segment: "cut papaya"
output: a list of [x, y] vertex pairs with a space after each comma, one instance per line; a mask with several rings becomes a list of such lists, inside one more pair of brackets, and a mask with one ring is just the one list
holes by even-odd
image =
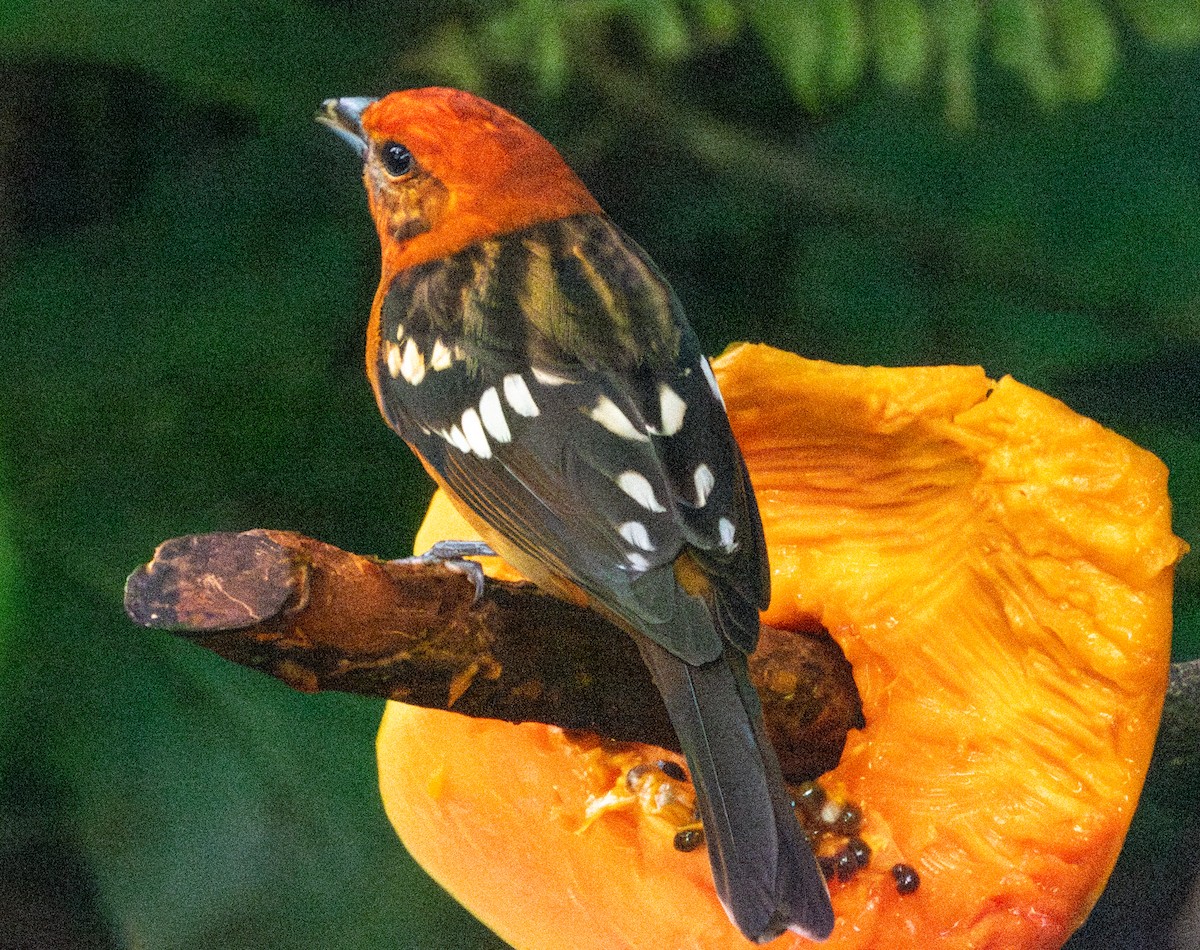
[[[858, 807], [869, 864], [830, 885], [837, 920], [830, 948], [1057, 948], [1083, 922], [1112, 869], [1137, 802], [1157, 730], [1169, 662], [1172, 568], [1186, 548], [1171, 532], [1165, 468], [1156, 458], [1053, 399], [1009, 379], [992, 382], [978, 368], [863, 369], [815, 362], [762, 346], [743, 344], [714, 363], [759, 499], [773, 571], [773, 598], [763, 620], [782, 629], [828, 629], [852, 664], [867, 726], [850, 733], [840, 765], [819, 780], [825, 794]], [[627, 756], [540, 725], [509, 725], [391, 703], [378, 739], [381, 788], [388, 815], [411, 853], [437, 880], [506, 941], [523, 950], [747, 947], [717, 902], [704, 849], [680, 851], [663, 819], [639, 807], [596, 808], [620, 783]], [[440, 495], [433, 502], [417, 543], [475, 536]], [[787, 934], [771, 946], [807, 945]]]

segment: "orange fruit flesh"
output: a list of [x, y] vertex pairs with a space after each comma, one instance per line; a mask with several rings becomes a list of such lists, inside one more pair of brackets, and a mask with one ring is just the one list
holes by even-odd
[[[995, 384], [976, 368], [863, 369], [816, 362], [761, 346], [743, 344], [714, 363], [760, 502], [773, 571], [773, 601], [763, 620], [784, 630], [823, 624], [847, 653], [862, 699], [867, 728], [850, 733], [842, 760], [821, 782], [833, 795], [859, 803], [873, 861], [851, 881], [830, 883], [837, 920], [830, 948], [1055, 948], [1083, 921], [1111, 872], [1135, 807], [1156, 734], [1169, 661], [1172, 567], [1186, 548], [1171, 532], [1165, 468], [1155, 457], [1050, 398], [1007, 378]], [[390, 819], [416, 861], [487, 925], [521, 950], [747, 947], [716, 899], [704, 850], [677, 852], [669, 828], [637, 807], [611, 809], [589, 821], [588, 805], [621, 783], [622, 766], [599, 745], [579, 746], [551, 726], [506, 724], [390, 703], [378, 739], [381, 790]], [[415, 545], [475, 536], [440, 493]], [[915, 867], [922, 881], [916, 893], [900, 896], [889, 869], [899, 861]], [[808, 942], [789, 933], [770, 945], [796, 948]]]

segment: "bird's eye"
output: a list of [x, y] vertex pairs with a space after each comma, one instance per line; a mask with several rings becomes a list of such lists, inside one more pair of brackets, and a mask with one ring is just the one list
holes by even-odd
[[397, 142], [387, 142], [382, 147], [380, 153], [382, 164], [390, 176], [399, 177], [407, 174], [412, 170], [414, 163], [414, 158], [411, 152], [403, 145]]

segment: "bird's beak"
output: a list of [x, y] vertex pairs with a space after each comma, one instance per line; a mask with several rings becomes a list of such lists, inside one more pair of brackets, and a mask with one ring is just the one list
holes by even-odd
[[326, 99], [314, 117], [317, 122], [327, 126], [352, 146], [365, 161], [368, 143], [361, 121], [362, 112], [377, 100], [369, 97], [346, 97]]

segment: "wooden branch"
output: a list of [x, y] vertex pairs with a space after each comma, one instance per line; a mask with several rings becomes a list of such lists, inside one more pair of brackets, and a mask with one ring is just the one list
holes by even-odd
[[[595, 613], [546, 596], [530, 585], [488, 580], [478, 602], [470, 579], [444, 566], [399, 564], [350, 553], [292, 532], [257, 530], [187, 536], [162, 543], [150, 563], [131, 574], [125, 592], [125, 612], [141, 626], [172, 631], [234, 662], [268, 674], [303, 692], [338, 690], [514, 722], [535, 721], [591, 732], [613, 739], [679, 748], [670, 722], [632, 639]], [[751, 659], [751, 673], [762, 700], [768, 729], [787, 778], [795, 783], [815, 778], [838, 763], [848, 729], [863, 727], [861, 707], [849, 666], [837, 644], [822, 630], [788, 632], [763, 626], [759, 649]]]

